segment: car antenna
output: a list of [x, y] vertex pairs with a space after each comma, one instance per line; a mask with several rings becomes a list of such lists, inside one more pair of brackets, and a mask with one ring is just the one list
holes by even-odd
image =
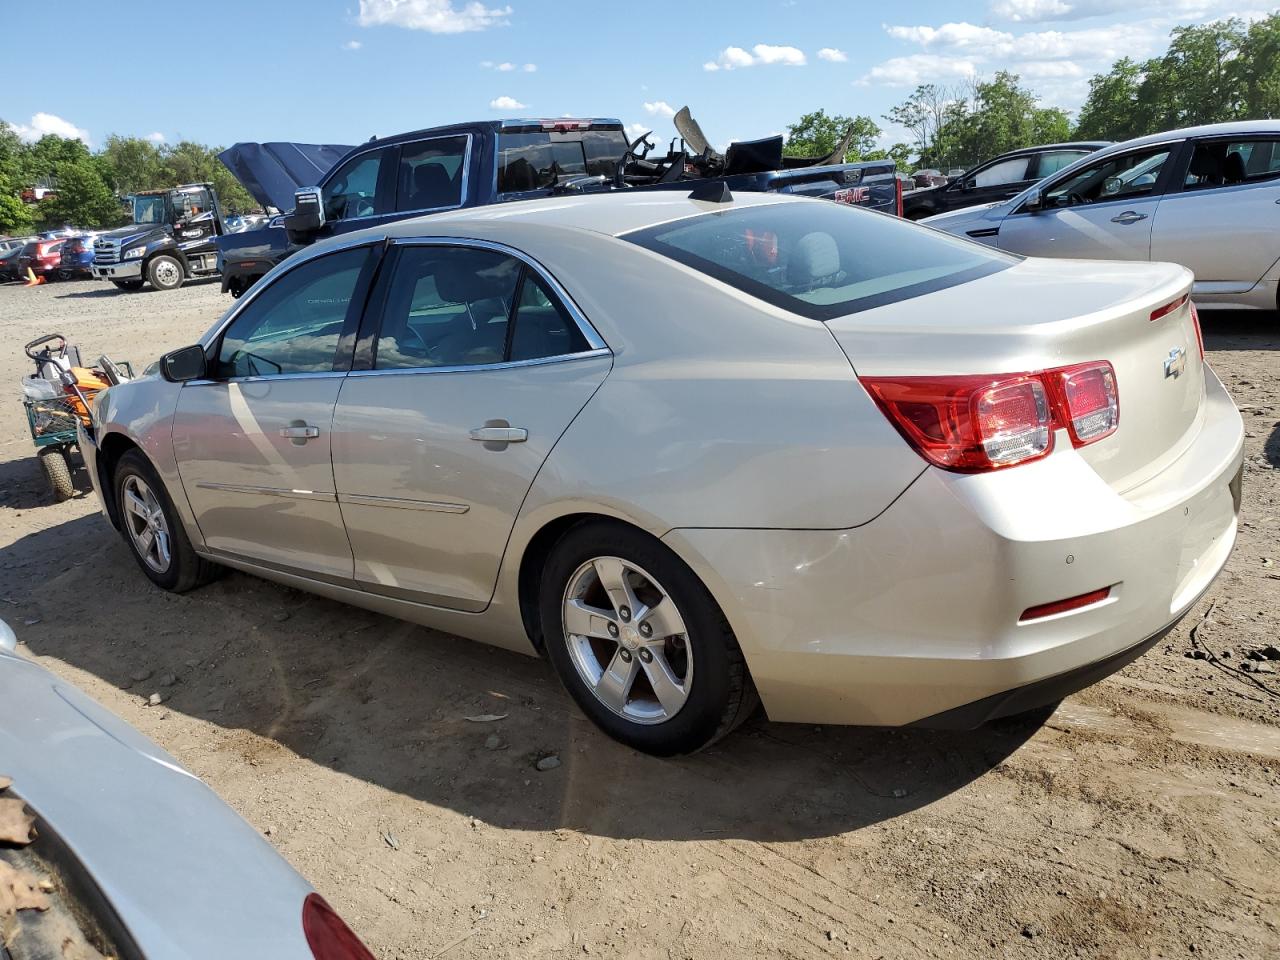
[[721, 180], [710, 180], [695, 186], [688, 195], [691, 200], [715, 203], [723, 203], [732, 202], [734, 198], [727, 184]]

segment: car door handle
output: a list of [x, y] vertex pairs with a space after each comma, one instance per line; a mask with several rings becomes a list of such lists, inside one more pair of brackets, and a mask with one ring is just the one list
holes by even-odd
[[294, 440], [305, 440], [315, 438], [319, 436], [319, 428], [308, 425], [292, 425], [279, 430], [279, 435], [283, 438]]
[[525, 442], [528, 438], [528, 431], [524, 428], [505, 426], [487, 426], [470, 429], [470, 439], [483, 442], [514, 443]]
[[1126, 211], [1111, 219], [1111, 222], [1119, 224], [1132, 224], [1147, 219], [1148, 215], [1138, 213], [1134, 211]]

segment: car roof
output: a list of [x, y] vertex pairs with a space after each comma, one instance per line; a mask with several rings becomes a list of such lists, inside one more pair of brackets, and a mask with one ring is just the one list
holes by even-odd
[[392, 223], [383, 228], [388, 237], [405, 238], [441, 235], [465, 236], [468, 225], [506, 221], [584, 230], [609, 236], [617, 236], [663, 223], [705, 213], [720, 212], [753, 206], [782, 203], [828, 202], [771, 193], [739, 192], [728, 204], [692, 200], [686, 190], [637, 190], [509, 202], [429, 215]]
[[1195, 126], [1160, 132], [1114, 144], [1108, 152], [1175, 140], [1237, 134], [1244, 135], [1252, 135], [1262, 133], [1274, 133], [1280, 136], [1280, 119], [1236, 121]]
[[997, 160], [1007, 157], [1013, 157], [1021, 155], [1056, 150], [1064, 150], [1079, 149], [1098, 150], [1112, 145], [1114, 141], [1075, 141], [1032, 146], [1009, 151], [995, 158]]

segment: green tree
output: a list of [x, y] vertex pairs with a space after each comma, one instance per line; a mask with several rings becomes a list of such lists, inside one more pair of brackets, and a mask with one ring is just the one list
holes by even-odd
[[788, 137], [784, 150], [786, 156], [824, 157], [834, 151], [848, 130], [853, 129], [853, 136], [843, 161], [850, 162], [865, 158], [874, 151], [881, 132], [880, 127], [869, 117], [861, 115], [853, 117], [841, 115], [829, 115], [822, 109], [804, 115], [794, 124], [788, 125]]
[[31, 207], [20, 199], [20, 187], [4, 173], [0, 172], [0, 235], [23, 235], [31, 232], [34, 226], [31, 213]]
[[100, 155], [107, 168], [107, 181], [119, 194], [124, 195], [161, 186], [162, 153], [155, 143], [141, 138], [110, 135]]
[[256, 202], [217, 157], [220, 147], [210, 147], [190, 141], [183, 141], [164, 150], [159, 170], [160, 182], [154, 186], [172, 186], [183, 183], [208, 182], [213, 183], [220, 199], [224, 213], [239, 213], [259, 209]]
[[87, 156], [77, 160], [61, 161], [55, 164], [56, 196], [38, 204], [38, 215], [42, 225], [48, 227], [67, 225], [96, 228], [119, 225], [123, 218], [119, 202], [103, 179], [96, 164]]
[[1103, 139], [1123, 140], [1135, 137], [1145, 124], [1137, 114], [1139, 91], [1142, 81], [1142, 67], [1128, 57], [1117, 60], [1108, 73], [1096, 75], [1089, 80], [1089, 93], [1080, 113], [1076, 133], [1079, 138], [1092, 140]]

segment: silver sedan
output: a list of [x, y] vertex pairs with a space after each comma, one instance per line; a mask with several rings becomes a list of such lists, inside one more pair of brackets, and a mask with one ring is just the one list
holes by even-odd
[[1194, 271], [1193, 295], [1200, 306], [1276, 310], [1280, 273], [1280, 121], [1266, 120], [1232, 122], [1161, 133], [1106, 147], [1005, 202], [950, 212], [921, 221], [927, 225], [1021, 254], [1033, 256], [1176, 262]]
[[1203, 360], [1187, 270], [1166, 264], [1081, 264], [1023, 259], [889, 218], [829, 203], [756, 195], [711, 204], [675, 192], [638, 192], [517, 203], [397, 223], [320, 244], [282, 264], [192, 346], [164, 356], [155, 373], [102, 393], [81, 442], [104, 507], [148, 577], [164, 589], [189, 590], [225, 566], [550, 660], [577, 704], [611, 736], [661, 755], [699, 749], [732, 729], [761, 701], [772, 719], [824, 723], [969, 725], [1050, 701], [1127, 663], [1179, 619], [1219, 572], [1234, 543], [1243, 429], [1232, 401]]

